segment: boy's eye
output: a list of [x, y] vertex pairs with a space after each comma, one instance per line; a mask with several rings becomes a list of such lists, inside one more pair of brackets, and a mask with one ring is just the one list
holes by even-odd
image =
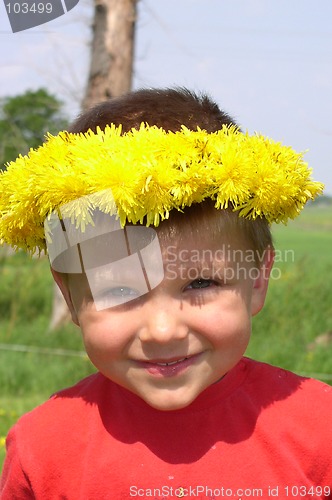
[[118, 286], [107, 290], [107, 293], [116, 297], [130, 297], [128, 296], [136, 297], [138, 293], [138, 291], [128, 287], [129, 286]]
[[130, 302], [136, 299], [142, 295], [139, 291], [129, 287], [123, 286], [115, 286], [117, 287], [108, 288], [93, 294], [93, 300], [98, 310], [100, 310], [108, 308], [113, 307]]
[[187, 289], [199, 289], [208, 288], [212, 286], [216, 285], [216, 283], [214, 280], [208, 279], [199, 278], [189, 283], [191, 284], [187, 286]]
[[139, 295], [139, 292], [129, 287], [123, 286], [124, 287], [119, 286], [107, 289], [103, 294], [104, 295], [109, 295], [115, 297], [135, 297]]

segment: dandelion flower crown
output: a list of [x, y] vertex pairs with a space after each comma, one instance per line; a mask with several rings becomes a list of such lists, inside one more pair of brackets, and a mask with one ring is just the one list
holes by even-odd
[[109, 126], [104, 130], [77, 134], [61, 132], [56, 136], [48, 136], [47, 141], [37, 149], [9, 164], [7, 170], [0, 175], [0, 241], [32, 252], [45, 249], [44, 221], [59, 207], [68, 205], [68, 213], [61, 215], [67, 217], [81, 229], [91, 222], [91, 213], [97, 208], [107, 214], [118, 214], [121, 224], [129, 223], [159, 226], [159, 222], [169, 217], [170, 210], [178, 210], [207, 199], [214, 200], [216, 209], [231, 207], [242, 217], [253, 219], [261, 217], [270, 222], [284, 222], [297, 216], [307, 201], [322, 192], [323, 184], [311, 180], [311, 171], [300, 154], [288, 147], [257, 134], [251, 135], [242, 132], [234, 126], [224, 126], [220, 131], [209, 133], [203, 130], [191, 131], [184, 127], [178, 132], [173, 133], [157, 127], [142, 124], [139, 130], [133, 130], [122, 135], [121, 127]]

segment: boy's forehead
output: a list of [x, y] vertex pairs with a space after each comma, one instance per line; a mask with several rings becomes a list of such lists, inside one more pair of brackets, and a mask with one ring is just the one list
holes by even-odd
[[192, 251], [215, 250], [221, 247], [230, 246], [234, 248], [240, 248], [244, 249], [246, 246], [245, 236], [241, 231], [238, 224], [234, 223], [234, 219], [238, 216], [234, 214], [230, 217], [220, 210], [214, 209], [211, 214], [198, 215], [197, 217], [187, 216], [172, 218], [168, 221], [165, 221], [156, 229], [163, 254], [167, 254], [167, 249], [171, 248], [173, 252], [183, 253], [184, 250]]
[[243, 238], [235, 226], [228, 223], [220, 213], [213, 213], [212, 217], [200, 216], [193, 218], [192, 216], [174, 217], [169, 220], [162, 222], [158, 228], [148, 227], [141, 225], [127, 225], [122, 227], [117, 216], [111, 216], [95, 210], [91, 223], [84, 228], [77, 227], [68, 219], [61, 220], [56, 213], [47, 223], [48, 245], [48, 252], [52, 266], [57, 271], [65, 273], [81, 273], [94, 268], [117, 262], [119, 266], [128, 264], [126, 260], [129, 256], [138, 255], [139, 259], [146, 258], [151, 264], [159, 265], [163, 261], [168, 261], [171, 253], [172, 260], [176, 255], [180, 260], [184, 252], [190, 252], [198, 258], [198, 254], [202, 254], [205, 261], [209, 253], [223, 247], [229, 246], [243, 248]]

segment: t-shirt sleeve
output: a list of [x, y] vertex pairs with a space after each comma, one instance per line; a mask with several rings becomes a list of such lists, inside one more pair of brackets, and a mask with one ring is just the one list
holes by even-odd
[[31, 489], [31, 487], [22, 467], [20, 459], [15, 425], [10, 431], [7, 437], [6, 443], [7, 451], [6, 457], [0, 483], [0, 500], [12, 500], [15, 498], [26, 499], [24, 500], [34, 499], [34, 495]]

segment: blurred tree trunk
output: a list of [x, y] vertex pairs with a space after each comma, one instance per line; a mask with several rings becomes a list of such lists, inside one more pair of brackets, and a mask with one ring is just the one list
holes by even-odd
[[[96, 104], [109, 98], [116, 97], [130, 91], [132, 84], [134, 49], [135, 27], [138, 0], [94, 0], [94, 14], [89, 75], [84, 98], [82, 104], [83, 111]], [[55, 284], [51, 319], [50, 323], [50, 330], [56, 329], [70, 320], [70, 313], [57, 286]]]
[[136, 8], [137, 0], [95, 0], [95, 6], [93, 28], [93, 36], [91, 48], [91, 58], [89, 76], [84, 100], [83, 101], [83, 111], [95, 104], [109, 98], [119, 96], [131, 90], [132, 82], [134, 45], [136, 13]]

